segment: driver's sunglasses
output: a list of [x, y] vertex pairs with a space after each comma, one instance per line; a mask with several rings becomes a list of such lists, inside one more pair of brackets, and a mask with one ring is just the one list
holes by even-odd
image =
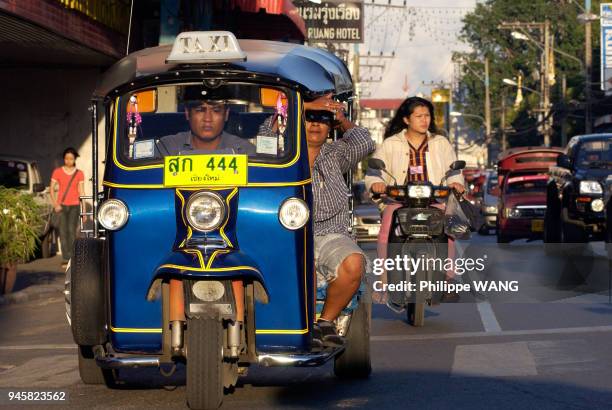
[[305, 120], [309, 122], [315, 122], [325, 124], [329, 126], [333, 125], [334, 119], [334, 114], [328, 111], [314, 110], [305, 110]]

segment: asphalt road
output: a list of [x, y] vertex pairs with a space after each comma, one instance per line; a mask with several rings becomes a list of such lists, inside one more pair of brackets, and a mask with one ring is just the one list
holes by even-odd
[[[223, 408], [370, 408], [385, 409], [406, 408], [501, 409], [536, 408], [541, 409], [612, 408], [612, 306], [609, 302], [609, 266], [600, 244], [595, 244], [588, 256], [545, 258], [540, 242], [512, 244], [500, 250], [491, 237], [476, 237], [469, 243], [460, 243], [463, 254], [475, 257], [487, 256], [487, 270], [457, 278], [464, 283], [517, 280], [520, 292], [464, 293], [460, 303], [444, 304], [427, 309], [425, 328], [410, 327], [403, 318], [379, 303], [373, 307], [372, 349], [373, 373], [367, 381], [342, 381], [334, 378], [331, 365], [310, 369], [253, 367], [232, 394], [226, 396]], [[154, 369], [125, 371], [119, 376], [128, 383], [120, 389], [83, 385], [78, 378], [76, 352], [64, 314], [63, 298], [59, 296], [0, 308], [0, 404], [20, 408], [41, 408], [40, 404], [9, 402], [6, 397], [10, 390], [67, 391], [67, 400], [59, 405], [63, 408], [110, 408], [185, 408], [185, 372], [180, 367], [173, 379], [165, 379]], [[372, 258], [374, 246], [364, 245]]]

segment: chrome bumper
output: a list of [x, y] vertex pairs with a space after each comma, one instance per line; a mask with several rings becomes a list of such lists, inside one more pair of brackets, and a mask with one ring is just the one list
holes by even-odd
[[160, 364], [158, 356], [126, 356], [122, 357], [110, 356], [96, 356], [96, 362], [99, 367], [106, 369], [132, 368], [147, 367], [159, 367]]
[[[322, 365], [345, 349], [343, 348], [331, 348], [315, 353], [293, 354], [262, 354], [258, 356], [258, 364], [267, 367], [285, 366], [290, 367], [314, 367]], [[159, 356], [96, 356], [96, 362], [100, 368], [108, 369], [131, 368], [148, 367], [160, 367]]]
[[332, 358], [343, 351], [344, 347], [340, 348], [329, 348], [317, 353], [291, 354], [262, 354], [258, 356], [258, 363], [263, 366], [268, 367], [278, 366], [299, 367], [313, 367], [322, 365]]

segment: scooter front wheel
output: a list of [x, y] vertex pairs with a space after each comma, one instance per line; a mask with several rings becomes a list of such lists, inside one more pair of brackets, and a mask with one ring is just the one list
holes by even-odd
[[223, 398], [223, 330], [222, 323], [216, 319], [204, 317], [187, 318], [187, 370], [186, 379], [187, 401], [190, 409], [215, 409], [221, 406]]
[[406, 310], [407, 314], [407, 319], [410, 325], [417, 327], [421, 327], [424, 326], [425, 316], [425, 303], [409, 303]]

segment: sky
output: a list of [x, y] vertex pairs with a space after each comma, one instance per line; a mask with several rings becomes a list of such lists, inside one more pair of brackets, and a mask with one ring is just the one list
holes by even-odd
[[[381, 82], [364, 83], [363, 98], [402, 98], [419, 92], [429, 96], [432, 86], [421, 84], [441, 81], [450, 82], [453, 69], [451, 60], [452, 50], [467, 50], [457, 37], [462, 26], [461, 19], [464, 14], [474, 9], [477, 0], [407, 0], [405, 8], [386, 8], [369, 6], [367, 1], [364, 5], [366, 43], [359, 45], [360, 55], [377, 54], [389, 55], [395, 49], [395, 57], [389, 59], [369, 58], [361, 58], [361, 78], [382, 78]], [[367, 68], [362, 64], [379, 64], [385, 62], [385, 69], [373, 67]], [[403, 0], [390, 0], [393, 5], [402, 5]], [[387, 4], [387, 0], [374, 0], [379, 4]], [[403, 89], [405, 82], [409, 85], [407, 94]]]

